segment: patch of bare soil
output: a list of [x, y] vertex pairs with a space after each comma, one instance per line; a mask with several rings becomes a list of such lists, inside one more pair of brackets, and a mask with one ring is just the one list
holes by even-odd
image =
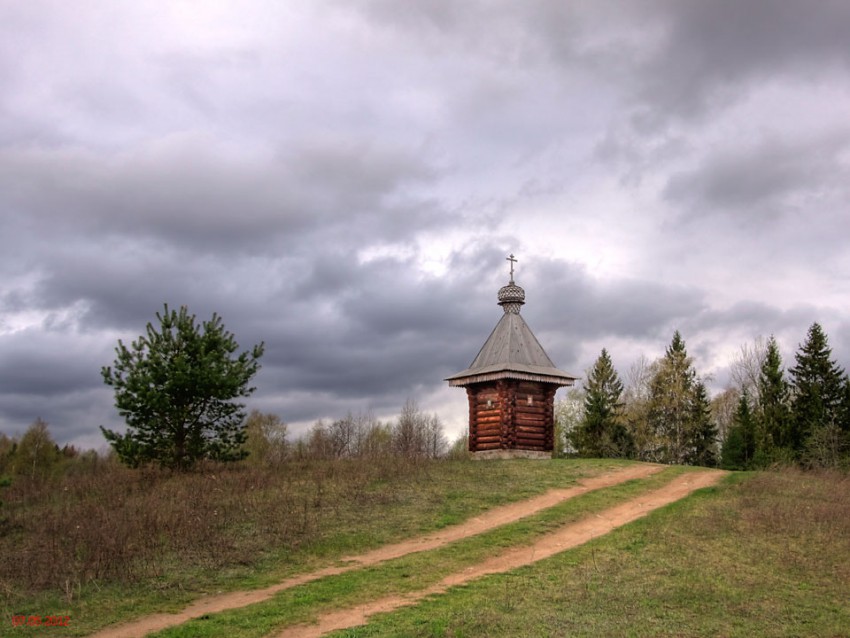
[[[262, 589], [232, 592], [202, 598], [178, 613], [150, 615], [120, 626], [110, 627], [93, 634], [91, 638], [140, 638], [149, 633], [180, 624], [194, 618], [267, 600], [280, 591], [325, 577], [372, 565], [413, 553], [434, 549], [455, 541], [475, 535], [520, 519], [579, 495], [595, 490], [613, 486], [629, 480], [644, 478], [662, 470], [664, 466], [650, 465], [633, 465], [625, 468], [581, 480], [575, 487], [551, 490], [539, 496], [492, 509], [463, 523], [426, 535], [378, 548], [370, 552], [341, 559], [342, 564], [299, 575]], [[421, 596], [409, 599], [399, 599], [399, 605], [416, 602]], [[338, 627], [345, 627], [363, 623], [355, 621]], [[365, 613], [369, 615], [386, 609], [376, 609]], [[342, 613], [355, 613], [356, 609], [352, 609]], [[391, 599], [386, 599], [373, 604], [385, 603]], [[428, 589], [422, 596], [434, 593]], [[319, 632], [302, 635], [321, 635]], [[304, 630], [318, 627], [313, 625]]]
[[413, 604], [428, 596], [442, 593], [453, 586], [462, 584], [489, 574], [506, 572], [538, 561], [582, 544], [635, 520], [658, 508], [683, 498], [695, 490], [715, 484], [725, 472], [711, 470], [698, 473], [685, 474], [659, 489], [617, 506], [608, 509], [543, 537], [534, 544], [510, 549], [479, 564], [448, 576], [438, 583], [422, 591], [402, 596], [391, 596], [351, 608], [330, 613], [320, 617], [317, 624], [293, 626], [278, 634], [275, 638], [311, 638], [321, 636], [329, 632], [364, 624], [372, 614], [391, 611], [400, 607]]

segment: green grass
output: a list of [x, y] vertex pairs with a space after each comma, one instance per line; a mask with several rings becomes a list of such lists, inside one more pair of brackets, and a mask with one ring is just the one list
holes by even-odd
[[419, 604], [374, 618], [368, 625], [332, 634], [339, 637], [414, 636], [773, 636], [850, 636], [850, 480], [845, 476], [789, 473], [734, 474], [717, 487], [702, 491], [583, 546], [507, 574], [490, 576]]

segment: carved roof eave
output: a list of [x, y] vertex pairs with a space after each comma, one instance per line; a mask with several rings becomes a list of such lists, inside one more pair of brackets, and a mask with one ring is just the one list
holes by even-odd
[[572, 386], [577, 378], [555, 368], [533, 366], [514, 363], [507, 366], [503, 365], [495, 365], [466, 370], [446, 378], [450, 387], [462, 387], [476, 383], [489, 382], [501, 379], [510, 379], [546, 383], [561, 386]]

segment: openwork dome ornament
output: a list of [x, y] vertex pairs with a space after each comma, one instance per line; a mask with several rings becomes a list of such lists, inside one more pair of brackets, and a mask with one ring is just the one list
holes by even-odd
[[506, 313], [510, 313], [519, 314], [520, 308], [525, 302], [525, 292], [523, 288], [515, 284], [512, 280], [509, 284], [501, 288], [498, 293], [498, 302], [503, 308]]

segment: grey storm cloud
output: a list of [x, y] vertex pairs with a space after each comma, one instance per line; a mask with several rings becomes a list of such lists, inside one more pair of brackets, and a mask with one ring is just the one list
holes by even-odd
[[[27, 329], [14, 340], [5, 340], [0, 345], [2, 356], [2, 365], [0, 369], [0, 388], [11, 394], [61, 395], [92, 388], [92, 381], [99, 381], [99, 370], [97, 356], [93, 356], [86, 339], [73, 340], [72, 335], [62, 332], [46, 333]], [[99, 354], [103, 354], [102, 347]]]
[[782, 214], [790, 209], [794, 202], [807, 193], [822, 195], [836, 193], [844, 202], [848, 193], [847, 185], [850, 174], [850, 163], [841, 160], [850, 152], [850, 140], [843, 130], [824, 139], [806, 140], [796, 143], [789, 143], [774, 139], [749, 147], [730, 149], [707, 157], [703, 164], [689, 171], [673, 174], [664, 191], [665, 196], [675, 203], [715, 212], [740, 212], [747, 215]]
[[136, 339], [164, 305], [186, 305], [201, 321], [218, 312], [243, 349], [262, 341], [267, 347], [249, 406], [275, 412], [302, 431], [312, 421], [367, 409], [389, 419], [410, 396], [457, 431], [463, 426], [465, 399], [442, 381], [469, 364], [501, 315], [495, 292], [508, 281], [506, 256], [518, 255], [517, 280], [527, 290], [526, 319], [558, 366], [575, 373], [587, 369], [601, 344], [616, 343], [618, 366], [639, 355], [659, 356], [676, 327], [718, 379], [743, 341], [775, 331], [791, 353], [812, 321], [823, 320], [840, 362], [850, 357], [846, 247], [850, 88], [846, 42], [850, 12], [843, 2], [576, 2], [320, 1], [301, 6], [259, 1], [199, 7], [189, 16], [154, 3], [66, 5], [36, 1], [0, 5], [0, 432], [19, 433], [36, 417], [47, 419], [57, 441], [102, 446], [97, 426], [121, 427], [99, 370], [113, 361], [116, 342]]
[[572, 338], [595, 338], [617, 334], [639, 338], [656, 336], [660, 327], [673, 323], [678, 319], [700, 313], [705, 307], [702, 293], [696, 288], [689, 289], [662, 285], [652, 281], [625, 278], [615, 281], [597, 281], [584, 267], [555, 260], [548, 260], [539, 264], [532, 272], [532, 280], [546, 295], [545, 313], [540, 319], [541, 328], [547, 330], [562, 330]]
[[712, 106], [725, 105], [748, 91], [748, 80], [765, 78], [775, 74], [817, 74], [832, 65], [847, 67], [850, 62], [850, 52], [846, 46], [846, 30], [850, 20], [850, 7], [839, 0], [820, 3], [815, 11], [810, 5], [793, 2], [739, 2], [728, 0], [707, 3], [696, 0], [674, 1], [649, 2], [661, 36], [640, 70], [640, 98], [653, 111], [646, 116], [652, 120], [665, 112], [681, 117], [704, 116]]
[[[378, 222], [390, 237], [402, 232], [403, 223], [436, 223], [439, 216], [425, 201], [400, 201], [399, 190], [406, 182], [428, 180], [433, 172], [411, 152], [365, 143], [307, 146], [270, 158], [231, 159], [225, 149], [210, 148], [204, 139], [178, 139], [125, 156], [101, 156], [90, 151], [16, 150], [0, 154], [0, 201], [8, 211], [25, 213], [44, 235], [80, 230], [108, 237], [116, 235], [147, 236], [181, 244], [242, 251], [319, 227], [324, 229], [345, 222], [350, 233], [352, 220], [366, 233]], [[388, 211], [390, 205], [401, 210]]]

